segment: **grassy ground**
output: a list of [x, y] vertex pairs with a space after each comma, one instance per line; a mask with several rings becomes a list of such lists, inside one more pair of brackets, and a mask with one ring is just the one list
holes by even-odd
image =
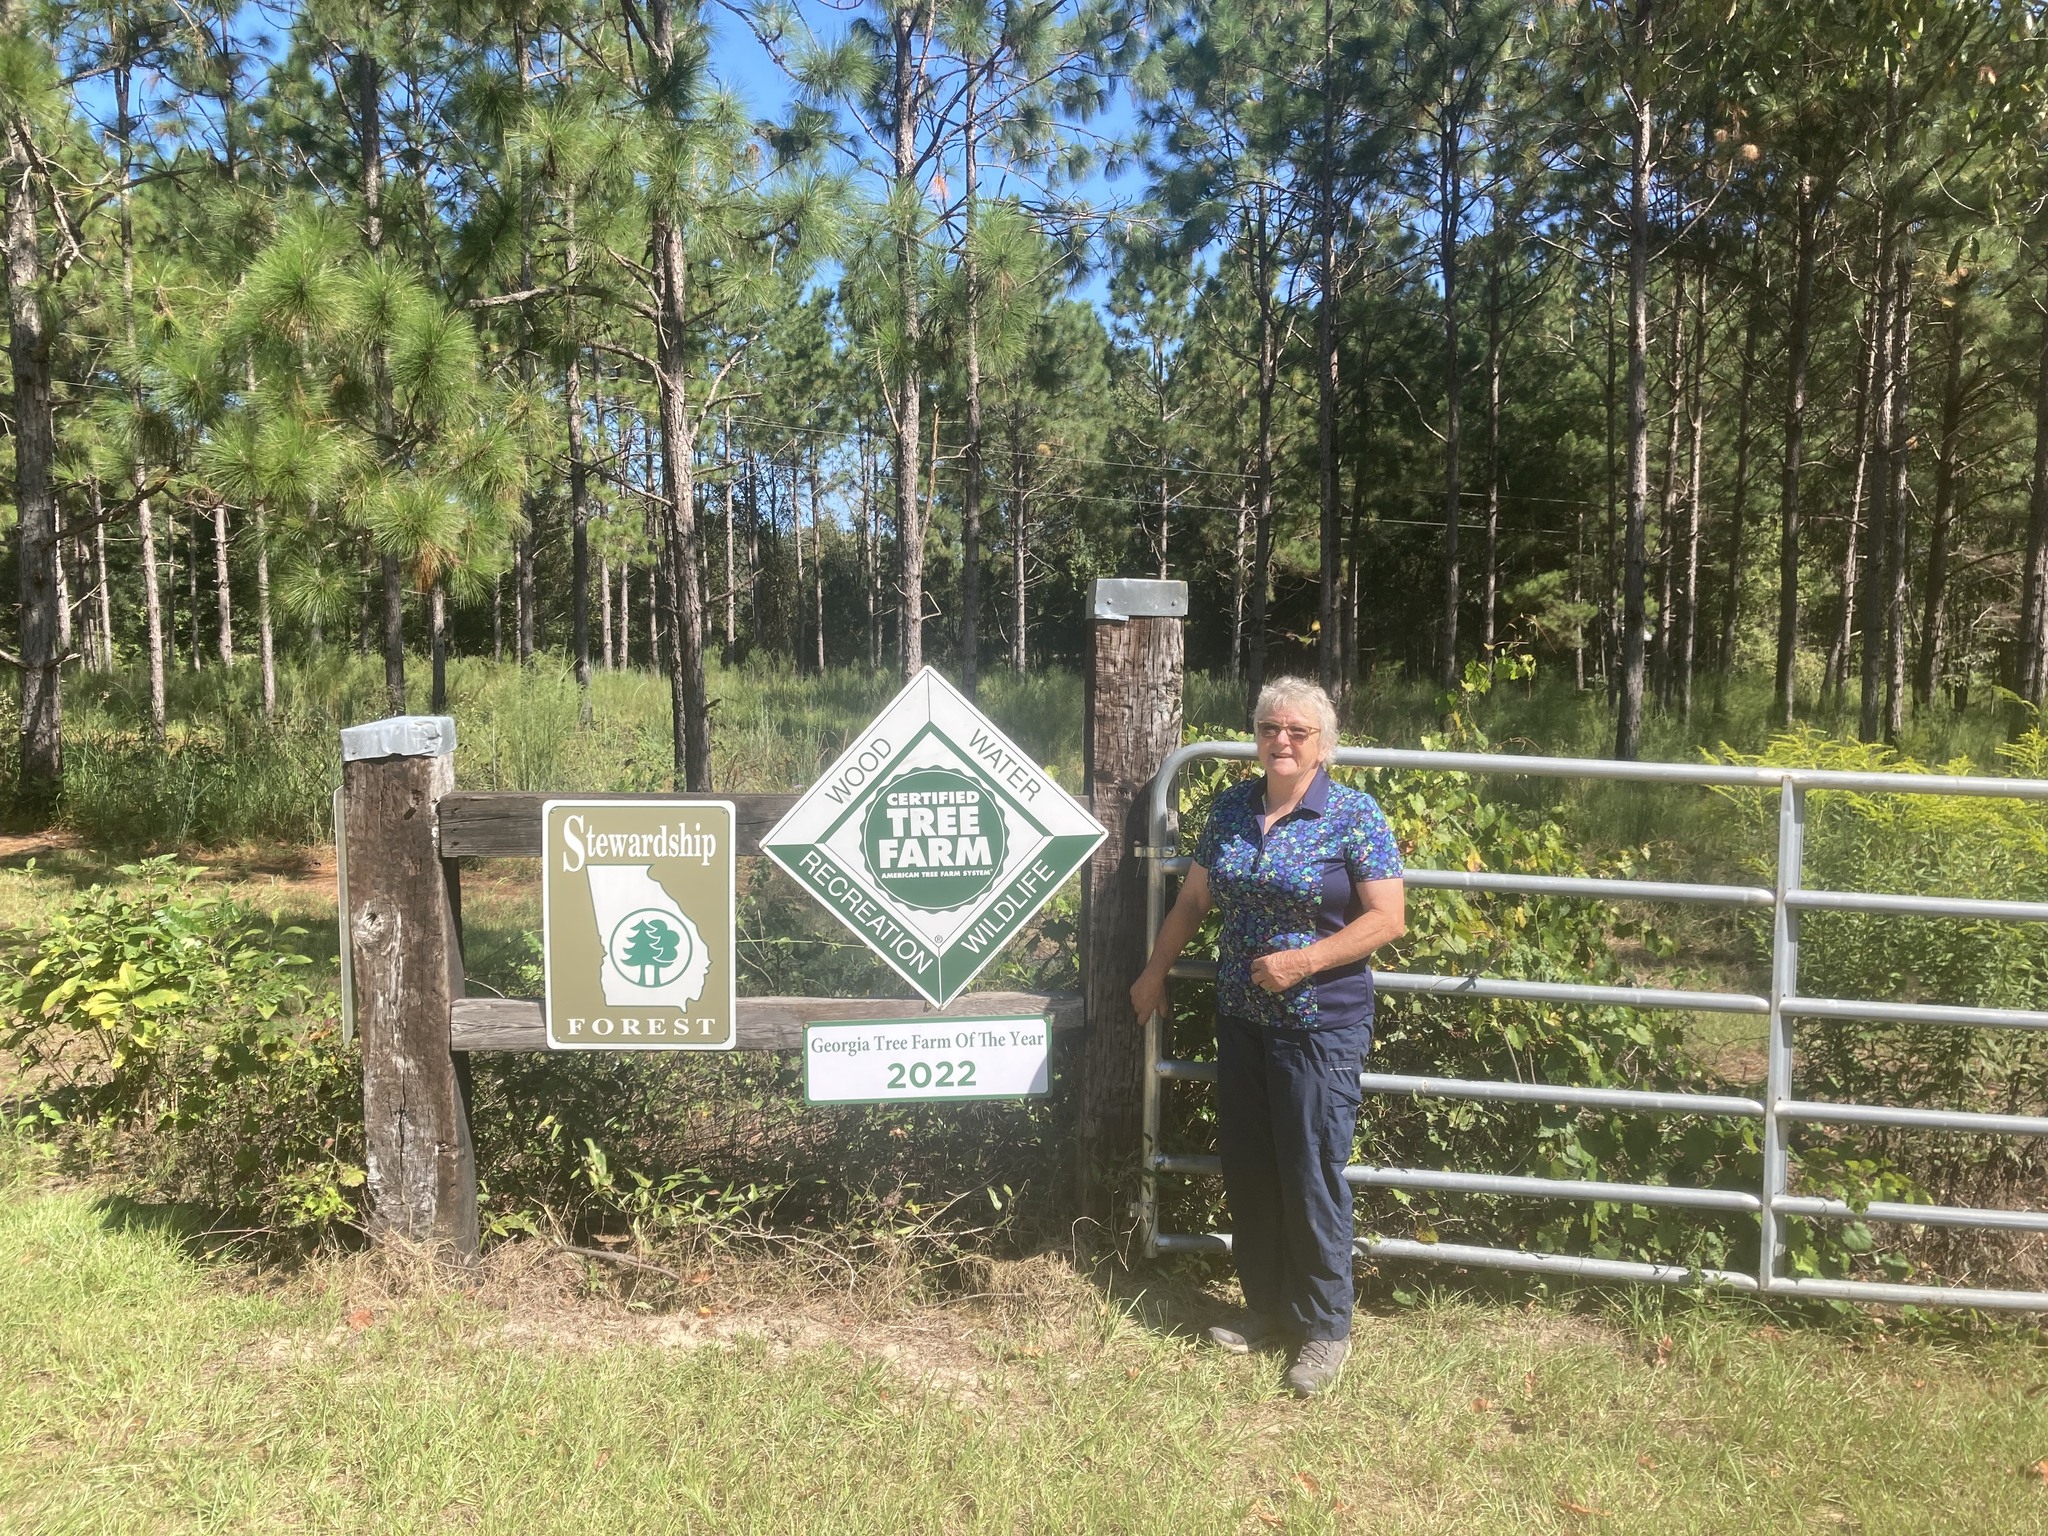
[[993, 1269], [983, 1298], [908, 1311], [853, 1294], [762, 1301], [723, 1263], [691, 1278], [697, 1303], [652, 1316], [618, 1304], [581, 1266], [530, 1243], [504, 1248], [469, 1294], [337, 1260], [283, 1281], [205, 1269], [185, 1257], [162, 1216], [28, 1177], [18, 1168], [0, 1199], [0, 1530], [25, 1532], [327, 1530], [424, 1531], [1210, 1531], [2019, 1532], [2048, 1529], [2047, 1349], [2018, 1335], [1955, 1340], [1779, 1329], [1761, 1312], [1609, 1297], [1605, 1316], [1437, 1299], [1410, 1310], [1360, 1316], [1355, 1362], [1331, 1398], [1301, 1406], [1279, 1395], [1275, 1361], [1219, 1358], [1185, 1337], [1215, 1306], [1192, 1291], [1115, 1298], [1051, 1259]]

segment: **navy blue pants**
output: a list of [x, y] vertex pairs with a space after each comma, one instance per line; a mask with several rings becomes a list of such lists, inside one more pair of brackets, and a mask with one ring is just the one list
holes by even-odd
[[1369, 1023], [1315, 1031], [1266, 1028], [1240, 1019], [1219, 1016], [1219, 1148], [1233, 1235], [1233, 1257], [1248, 1307], [1305, 1341], [1348, 1339], [1354, 1295], [1352, 1190], [1342, 1175], [1351, 1158], [1362, 1098], [1357, 1079], [1371, 1046]]

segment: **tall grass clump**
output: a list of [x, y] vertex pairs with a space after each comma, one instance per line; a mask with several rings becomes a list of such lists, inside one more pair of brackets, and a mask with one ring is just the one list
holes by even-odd
[[[162, 745], [151, 739], [138, 678], [121, 673], [72, 690], [66, 720], [67, 774], [59, 821], [91, 845], [112, 853], [257, 842], [311, 845], [331, 837], [330, 795], [339, 782], [339, 731], [386, 713], [381, 659], [334, 649], [280, 665], [277, 714], [265, 720], [253, 665], [173, 674], [169, 698], [170, 728]], [[594, 672], [587, 701], [565, 656], [545, 652], [525, 667], [461, 657], [449, 662], [449, 708], [458, 725], [457, 780], [464, 789], [666, 791], [674, 780], [668, 680], [649, 670]], [[802, 676], [782, 660], [762, 654], [731, 667], [711, 663], [708, 680], [714, 714], [713, 788], [732, 793], [791, 791], [810, 784], [902, 685], [893, 671], [853, 667]], [[1073, 672], [1049, 669], [1017, 677], [999, 670], [983, 680], [981, 706], [1062, 780], [1078, 788], [1082, 771], [1083, 689]]]

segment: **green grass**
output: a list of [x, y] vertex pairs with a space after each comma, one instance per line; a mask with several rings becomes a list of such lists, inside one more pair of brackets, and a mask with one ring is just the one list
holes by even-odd
[[2048, 1350], [2015, 1335], [1946, 1339], [1780, 1330], [1747, 1308], [1705, 1310], [1640, 1297], [1641, 1316], [1592, 1319], [1550, 1306], [1508, 1310], [1449, 1299], [1359, 1319], [1359, 1352], [1334, 1395], [1304, 1406], [1279, 1396], [1273, 1361], [1218, 1358], [1167, 1330], [1176, 1309], [1160, 1298], [1112, 1304], [1077, 1276], [1023, 1304], [947, 1305], [861, 1318], [850, 1301], [770, 1305], [712, 1286], [721, 1324], [629, 1313], [611, 1301], [505, 1288], [380, 1290], [362, 1265], [333, 1264], [282, 1282], [205, 1269], [182, 1253], [172, 1219], [30, 1180], [19, 1152], [0, 1215], [0, 1530], [44, 1533], [298, 1530], [477, 1531], [1290, 1531], [2013, 1532], [2048, 1529], [2048, 1492], [2034, 1467], [2048, 1452]]

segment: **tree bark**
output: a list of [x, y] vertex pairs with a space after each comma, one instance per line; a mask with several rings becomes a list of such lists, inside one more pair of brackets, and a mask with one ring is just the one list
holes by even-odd
[[925, 4], [900, 5], [893, 15], [894, 60], [890, 100], [894, 118], [892, 195], [900, 225], [895, 234], [895, 263], [903, 352], [895, 413], [895, 476], [902, 573], [902, 652], [904, 677], [913, 676], [923, 668], [924, 572], [924, 526], [919, 494], [922, 375], [918, 353], [922, 340], [918, 271], [921, 242], [915, 223], [918, 207], [916, 135], [921, 83], [915, 46], [920, 25], [926, 20]]
[[2044, 294], [2035, 404], [2035, 434], [2019, 635], [2018, 692], [2031, 704], [2040, 708], [2048, 691], [2048, 613], [2048, 294]]
[[1671, 327], [1667, 374], [1669, 403], [1659, 499], [1659, 548], [1657, 560], [1660, 594], [1660, 606], [1650, 670], [1661, 708], [1670, 706], [1673, 677], [1671, 650], [1675, 615], [1675, 527], [1678, 498], [1677, 476], [1680, 420], [1686, 399], [1684, 315], [1685, 270], [1681, 263], [1673, 262], [1671, 297]]
[[1751, 405], [1756, 373], [1755, 363], [1761, 306], [1762, 240], [1760, 236], [1749, 274], [1744, 335], [1737, 400], [1736, 461], [1731, 498], [1727, 569], [1717, 653], [1717, 705], [1725, 704], [1725, 688], [1732, 674], [1744, 574], [1746, 515], [1751, 459]]
[[431, 695], [430, 713], [445, 714], [447, 707], [447, 625], [445, 583], [437, 578], [432, 585], [429, 596], [430, 620]]
[[1870, 295], [1865, 304], [1859, 332], [1864, 343], [1864, 359], [1856, 396], [1855, 463], [1839, 585], [1840, 609], [1836, 638], [1828, 653], [1823, 679], [1823, 691], [1833, 689], [1838, 700], [1845, 691], [1856, 628], [1856, 599], [1866, 492], [1871, 483], [1872, 437], [1876, 398], [1882, 373], [1882, 358], [1889, 344], [1889, 273], [1882, 270], [1874, 274]]
[[1702, 264], [1696, 277], [1694, 326], [1689, 391], [1689, 478], [1683, 534], [1684, 566], [1680, 590], [1682, 622], [1677, 661], [1680, 718], [1689, 720], [1692, 712], [1699, 583], [1699, 561], [1703, 519], [1701, 503], [1706, 404], [1704, 370], [1705, 355], [1707, 271]]
[[1883, 318], [1884, 338], [1873, 409], [1869, 534], [1864, 561], [1866, 579], [1858, 603], [1862, 631], [1859, 709], [1859, 739], [1868, 742], [1879, 741], [1882, 727], [1882, 670], [1890, 551], [1890, 467], [1894, 450], [1893, 431], [1898, 422], [1897, 401], [1903, 361], [1899, 349], [1909, 296], [1896, 287], [1892, 240], [1882, 240], [1880, 266], [1886, 275], [1890, 296]]
[[[675, 789], [702, 794], [711, 789], [711, 732], [703, 653], [705, 631], [701, 581], [701, 558], [693, 479], [694, 429], [685, 395], [695, 361], [687, 305], [688, 261], [681, 228], [673, 211], [659, 202], [653, 210], [650, 234], [656, 321], [656, 367], [662, 444], [664, 564], [673, 605], [670, 678]], [[649, 0], [646, 11], [652, 71], [651, 106], [665, 110], [676, 84], [677, 44], [672, 0]]]
[[1616, 404], [1618, 396], [1616, 373], [1615, 273], [1610, 259], [1603, 262], [1603, 287], [1605, 298], [1605, 363], [1603, 387], [1606, 512], [1602, 583], [1602, 645], [1600, 665], [1612, 706], [1618, 707], [1621, 682], [1619, 665], [1621, 612], [1621, 541], [1619, 515], [1619, 479], [1616, 462]]
[[1954, 293], [1946, 305], [1945, 345], [1940, 446], [1936, 469], [1920, 642], [1914, 674], [1914, 698], [1923, 707], [1930, 703], [1944, 665], [1946, 601], [1952, 531], [1958, 496], [1960, 442], [1964, 397], [1964, 332], [1971, 281], [1968, 273], [1957, 278]]
[[101, 496], [97, 476], [89, 481], [92, 491], [92, 514], [95, 520], [94, 538], [95, 601], [97, 606], [99, 651], [97, 664], [100, 671], [113, 671], [115, 664], [115, 650], [112, 623], [111, 590], [106, 551], [106, 523], [102, 517]]
[[980, 300], [978, 264], [974, 247], [977, 182], [976, 60], [970, 54], [966, 60], [965, 116], [963, 164], [964, 223], [961, 257], [965, 304], [966, 433], [963, 488], [960, 665], [962, 691], [971, 699], [976, 694], [979, 654], [979, 618], [982, 586], [980, 527], [983, 491], [983, 420], [981, 366], [979, 342]]
[[[380, 65], [366, 47], [355, 53], [353, 64], [365, 239], [373, 257], [383, 250]], [[386, 553], [379, 558], [383, 608], [382, 640], [388, 709], [394, 715], [405, 713], [406, 699], [402, 572], [397, 557]], [[380, 455], [389, 455], [395, 442], [396, 431], [392, 389], [382, 341], [371, 346]]]
[[1461, 588], [1459, 542], [1462, 487], [1461, 481], [1460, 340], [1457, 305], [1457, 286], [1462, 183], [1460, 160], [1462, 124], [1451, 101], [1444, 102], [1440, 131], [1437, 240], [1441, 283], [1442, 374], [1445, 397], [1445, 424], [1443, 437], [1445, 533], [1442, 618], [1439, 637], [1438, 684], [1444, 691], [1454, 688], [1458, 679], [1458, 628]]
[[1788, 331], [1787, 391], [1784, 418], [1784, 461], [1781, 481], [1778, 626], [1773, 709], [1775, 723], [1782, 727], [1796, 717], [1799, 558], [1801, 535], [1801, 482], [1812, 303], [1816, 265], [1817, 199], [1813, 177], [1803, 173], [1797, 180], [1795, 196], [1795, 266]]
[[1255, 466], [1254, 550], [1249, 594], [1247, 712], [1266, 682], [1267, 644], [1267, 616], [1273, 542], [1272, 517], [1273, 480], [1274, 396], [1277, 387], [1280, 337], [1275, 315], [1273, 253], [1268, 223], [1270, 194], [1262, 184], [1255, 193], [1255, 228], [1251, 231], [1258, 314], [1257, 359], [1257, 435]]
[[[575, 302], [571, 297], [566, 305], [569, 352], [565, 381], [569, 462], [569, 488], [572, 542], [572, 639], [575, 677], [582, 697], [581, 712], [585, 724], [590, 720], [591, 653], [590, 552], [589, 527], [590, 515], [580, 348], [576, 327]], [[577, 252], [574, 240], [574, 196], [567, 201], [567, 217], [570, 232], [566, 266], [573, 282], [577, 269]]]
[[1339, 605], [1343, 558], [1338, 482], [1337, 410], [1339, 386], [1336, 151], [1337, 101], [1334, 0], [1322, 0], [1321, 134], [1316, 179], [1317, 265], [1316, 375], [1320, 569], [1318, 655], [1320, 685], [1334, 698], [1341, 691], [1342, 665]]
[[1903, 730], [1908, 640], [1910, 529], [1911, 500], [1908, 480], [1910, 436], [1912, 234], [1910, 227], [1902, 238], [1896, 260], [1894, 345], [1895, 376], [1890, 434], [1889, 481], [1890, 534], [1887, 543], [1885, 607], [1885, 740], [1896, 744]]
[[1023, 450], [1017, 413], [1013, 411], [1011, 438], [1012, 477], [1011, 518], [1012, 602], [1012, 671], [1021, 678], [1028, 666], [1028, 501], [1029, 485], [1028, 466]]
[[[152, 504], [146, 493], [147, 468], [139, 450], [130, 459], [130, 486], [137, 506], [144, 598], [150, 721], [153, 738], [161, 745], [167, 733], [167, 633]], [[124, 49], [111, 76], [116, 96], [116, 131], [121, 153], [120, 179], [117, 200], [120, 239], [124, 338], [132, 356], [137, 344], [134, 307], [134, 246], [131, 197], [133, 174], [133, 119], [129, 110], [133, 67]], [[131, 382], [130, 406], [139, 416], [143, 407], [139, 378]]]
[[[657, 219], [654, 232], [660, 323], [657, 336], [664, 477], [666, 562], [674, 601], [671, 682], [676, 789], [705, 794], [711, 789], [711, 733], [703, 654], [704, 632], [692, 458], [695, 443], [684, 396], [692, 360], [685, 302], [687, 267], [680, 229], [665, 216]], [[657, 3], [649, 12], [666, 9]]]
[[233, 644], [228, 510], [224, 501], [217, 501], [213, 509], [213, 537], [218, 623], [218, 655], [223, 668], [231, 667], [233, 663]]
[[20, 718], [17, 807], [31, 817], [41, 820], [54, 811], [62, 785], [61, 651], [58, 642], [61, 599], [58, 581], [57, 511], [52, 477], [56, 446], [50, 352], [52, 337], [42, 294], [46, 276], [40, 244], [40, 191], [30, 152], [30, 126], [9, 114], [5, 165], [5, 250], [10, 332], [19, 604]]
[[1649, 191], [1654, 125], [1652, 100], [1642, 79], [1655, 38], [1653, 0], [1643, 0], [1633, 25], [1639, 77], [1629, 93], [1630, 119], [1626, 397], [1626, 526], [1623, 564], [1622, 677], [1616, 727], [1616, 757], [1631, 761], [1639, 755], [1644, 686], [1645, 522], [1648, 498], [1647, 303], [1650, 240]]
[[816, 446], [812, 446], [808, 454], [809, 490], [812, 530], [812, 573], [814, 609], [815, 666], [821, 677], [825, 671], [827, 656], [825, 626], [825, 587], [822, 560], [822, 499], [819, 468]]
[[736, 644], [735, 515], [736, 478], [733, 466], [731, 412], [725, 412], [721, 448], [724, 474], [723, 499], [724, 523], [724, 567], [725, 593], [723, 619], [724, 656], [728, 663], [734, 658]]
[[268, 555], [267, 518], [260, 503], [255, 509], [255, 552], [257, 591], [260, 682], [263, 712], [266, 720], [275, 718], [277, 704], [277, 679], [274, 630], [271, 606], [271, 581]]
[[1487, 334], [1487, 493], [1482, 564], [1482, 596], [1480, 616], [1480, 648], [1482, 655], [1491, 656], [1495, 644], [1499, 570], [1498, 537], [1501, 492], [1500, 441], [1502, 372], [1502, 349], [1500, 299], [1500, 277], [1497, 260], [1488, 264], [1486, 276]]

